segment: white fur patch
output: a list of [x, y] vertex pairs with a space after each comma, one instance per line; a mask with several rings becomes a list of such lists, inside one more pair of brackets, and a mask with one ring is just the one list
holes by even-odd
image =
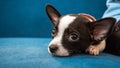
[[[58, 49], [55, 55], [62, 56], [68, 56], [69, 54], [68, 50], [67, 50], [63, 47], [62, 43], [61, 43], [64, 32], [67, 27], [68, 29], [68, 26], [77, 18], [74, 16], [67, 15], [65, 16], [60, 19], [60, 21], [58, 27], [58, 32], [55, 38], [50, 42], [49, 46], [53, 44], [59, 47], [58, 48]], [[50, 51], [49, 50], [49, 52], [50, 52]]]

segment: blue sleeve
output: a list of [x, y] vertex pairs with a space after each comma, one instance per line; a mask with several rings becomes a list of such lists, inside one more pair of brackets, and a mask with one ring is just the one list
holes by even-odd
[[120, 20], [120, 0], [107, 0], [106, 5], [107, 5], [107, 9], [103, 15], [103, 19], [105, 17], [113, 17], [117, 19], [117, 21]]

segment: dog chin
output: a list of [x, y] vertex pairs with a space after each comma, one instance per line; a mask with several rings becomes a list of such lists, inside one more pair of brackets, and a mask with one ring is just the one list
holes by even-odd
[[60, 54], [52, 53], [53, 56], [62, 57], [67, 57], [71, 55], [69, 54]]
[[49, 49], [48, 50], [48, 51], [51, 55], [56, 56], [62, 57], [66, 57], [72, 55], [68, 52], [64, 52], [56, 51], [55, 53], [51, 53]]

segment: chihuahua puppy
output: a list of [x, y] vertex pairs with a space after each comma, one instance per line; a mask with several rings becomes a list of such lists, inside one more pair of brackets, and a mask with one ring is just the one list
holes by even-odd
[[49, 5], [47, 5], [46, 8], [46, 12], [51, 21], [53, 25], [52, 36], [53, 40], [49, 43], [48, 52], [55, 56], [69, 56], [74, 54], [87, 53], [91, 54], [92, 55], [97, 55], [104, 50], [104, 51], [109, 53], [116, 54], [120, 55], [120, 32], [118, 28], [120, 28], [117, 26], [116, 28], [116, 19], [115, 19], [111, 17], [106, 18], [98, 20], [97, 20], [92, 16], [88, 14], [70, 14], [64, 15], [64, 16], [59, 13], [53, 6]]

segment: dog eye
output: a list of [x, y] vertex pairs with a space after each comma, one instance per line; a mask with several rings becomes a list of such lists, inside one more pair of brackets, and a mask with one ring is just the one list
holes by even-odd
[[79, 40], [79, 36], [75, 33], [71, 33], [73, 34], [70, 34], [69, 39], [69, 41], [78, 41]]
[[56, 30], [54, 28], [52, 31], [52, 37], [53, 39], [56, 35]]
[[52, 31], [52, 34], [56, 34], [54, 33], [56, 32], [54, 28]]

